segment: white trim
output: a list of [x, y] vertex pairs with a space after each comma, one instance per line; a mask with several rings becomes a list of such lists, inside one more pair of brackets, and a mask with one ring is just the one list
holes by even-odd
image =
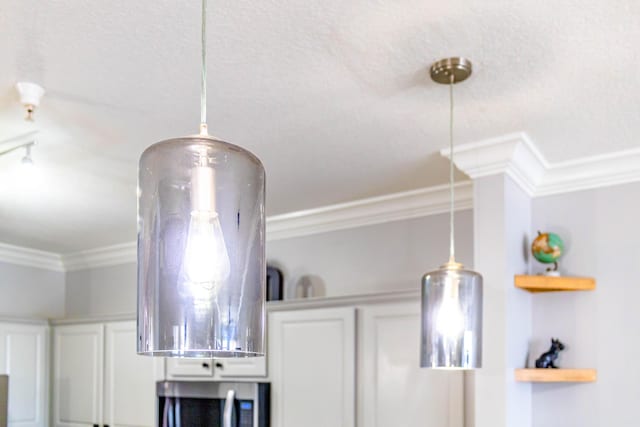
[[63, 255], [62, 258], [64, 265], [66, 271], [71, 271], [110, 266], [136, 262], [137, 252], [137, 246], [136, 242], [132, 242], [82, 251]]
[[[266, 241], [273, 241], [371, 225], [416, 218], [449, 212], [449, 197], [448, 186], [442, 185], [332, 205], [280, 215], [268, 217], [266, 221]], [[136, 262], [137, 242], [131, 242], [61, 255], [8, 245], [0, 246], [0, 261], [42, 268], [53, 269], [57, 271], [72, 271], [111, 266]], [[456, 184], [456, 210], [472, 209], [472, 185], [469, 181]], [[43, 262], [43, 257], [48, 257], [49, 262]], [[38, 258], [28, 254], [41, 254]]]
[[[558, 163], [549, 163], [525, 133], [516, 133], [477, 142], [461, 145], [454, 149], [454, 160], [458, 168], [474, 179], [491, 175], [504, 174], [510, 176], [530, 197], [536, 197], [602, 187], [640, 181], [640, 149], [633, 149]], [[449, 149], [442, 149], [441, 155], [448, 158]]]
[[55, 253], [17, 246], [8, 244], [0, 243], [0, 262], [29, 267], [62, 272], [65, 271], [61, 256]]
[[[384, 291], [375, 293], [324, 297], [304, 298], [290, 299], [278, 301], [267, 301], [266, 306], [266, 312], [276, 312], [292, 310], [323, 308], [333, 308], [351, 306], [397, 303], [412, 301], [419, 301], [421, 292], [419, 287], [408, 289], [402, 289], [394, 291]], [[136, 319], [136, 312], [110, 315], [101, 315], [89, 317], [82, 317], [74, 318], [72, 317], [46, 320], [36, 320], [32, 322], [49, 324], [55, 326], [77, 324], [99, 323], [125, 321], [131, 321]]]
[[[533, 196], [549, 165], [525, 133], [516, 133], [500, 137], [462, 145], [454, 148], [454, 161], [457, 167], [464, 172], [472, 179], [504, 173], [509, 176], [531, 196]], [[442, 149], [439, 154], [448, 158], [449, 149]]]
[[[274, 216], [267, 218], [267, 241], [273, 241], [377, 224], [416, 218], [449, 212], [449, 198], [448, 185], [439, 186], [370, 198], [339, 204]], [[472, 188], [470, 182], [456, 184], [456, 210], [472, 209]]]
[[536, 196], [543, 196], [616, 185], [640, 181], [640, 148], [634, 149], [552, 164], [547, 172], [543, 181], [536, 191]]

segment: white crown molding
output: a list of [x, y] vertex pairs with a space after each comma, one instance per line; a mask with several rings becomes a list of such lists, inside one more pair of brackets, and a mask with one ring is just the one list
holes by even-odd
[[[511, 177], [530, 197], [534, 195], [537, 187], [541, 182], [549, 165], [525, 133], [515, 133], [500, 137], [462, 145], [454, 148], [454, 162], [458, 168], [467, 174], [471, 179], [500, 174], [505, 174]], [[440, 152], [442, 156], [449, 158], [449, 150], [444, 148]]]
[[[444, 185], [370, 198], [339, 204], [274, 216], [267, 218], [267, 241], [272, 241], [364, 226], [416, 218], [448, 212], [449, 206], [449, 193], [448, 186]], [[456, 210], [472, 209], [472, 190], [470, 182], [456, 184]]]
[[563, 162], [551, 164], [542, 182], [536, 190], [536, 196], [544, 196], [582, 190], [598, 188], [640, 181], [640, 148]]
[[[416, 218], [449, 212], [449, 193], [448, 186], [444, 185], [393, 194], [280, 215], [268, 217], [266, 221], [266, 240], [272, 241], [371, 225]], [[137, 242], [132, 242], [61, 255], [7, 245], [0, 245], [0, 261], [41, 268], [53, 269], [57, 271], [73, 271], [131, 263], [136, 263]], [[470, 181], [456, 184], [456, 210], [472, 209], [472, 190]]]
[[136, 262], [137, 245], [136, 242], [125, 243], [62, 255], [62, 260], [66, 271], [73, 271], [100, 267], [104, 267], [123, 264]]
[[[602, 187], [640, 181], [640, 149], [634, 149], [558, 163], [549, 163], [525, 133], [516, 133], [497, 138], [461, 145], [454, 149], [454, 161], [457, 167], [473, 179], [500, 174], [509, 175], [530, 197], [536, 197]], [[443, 149], [440, 154], [448, 158], [449, 153], [448, 149]]]
[[61, 256], [57, 253], [49, 252], [1, 243], [0, 244], [0, 262], [29, 267], [62, 272], [65, 271]]

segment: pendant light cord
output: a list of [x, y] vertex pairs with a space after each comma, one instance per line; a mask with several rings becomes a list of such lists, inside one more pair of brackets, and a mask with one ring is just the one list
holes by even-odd
[[202, 13], [201, 36], [201, 93], [200, 102], [201, 112], [200, 135], [208, 135], [207, 126], [207, 86], [206, 82], [207, 78], [206, 59], [206, 38], [207, 4], [207, 0], [202, 0]]
[[454, 211], [455, 205], [454, 200], [455, 196], [454, 183], [454, 168], [453, 135], [453, 121], [454, 105], [453, 88], [455, 81], [455, 77], [453, 73], [450, 76], [449, 92], [450, 98], [450, 121], [449, 134], [450, 168], [449, 172], [450, 200], [450, 256], [449, 263], [455, 263], [455, 252], [454, 229]]

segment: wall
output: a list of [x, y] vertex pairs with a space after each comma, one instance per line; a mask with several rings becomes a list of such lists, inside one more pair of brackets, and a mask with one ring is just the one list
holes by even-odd
[[[369, 226], [271, 242], [267, 243], [267, 256], [269, 263], [279, 266], [285, 275], [285, 293], [288, 299], [301, 294], [300, 281], [303, 276], [312, 276], [314, 296], [337, 296], [419, 288], [422, 274], [437, 268], [448, 260], [449, 218], [448, 213], [416, 219]], [[473, 264], [473, 219], [471, 210], [456, 212], [456, 258], [470, 268]]]
[[513, 277], [526, 271], [528, 238], [531, 225], [531, 198], [508, 176], [502, 174], [474, 179], [474, 258], [476, 270], [483, 275], [483, 360], [482, 369], [466, 373], [465, 380], [465, 427], [531, 427], [531, 385], [515, 382], [513, 375], [514, 368], [523, 366], [528, 346], [528, 338], [531, 334], [531, 296], [514, 288]]
[[[296, 285], [303, 276], [311, 276], [314, 296], [339, 296], [418, 288], [423, 274], [445, 262], [448, 257], [448, 215], [442, 214], [404, 221], [400, 221], [271, 242], [267, 242], [267, 257], [270, 263], [278, 266], [284, 273], [287, 299], [296, 297]], [[126, 264], [67, 273], [66, 311], [68, 317], [82, 317], [128, 313], [136, 312], [136, 264]], [[472, 212], [468, 210], [456, 213], [458, 260], [471, 267], [473, 263], [473, 239]]]
[[[585, 427], [608, 426], [630, 427], [638, 425], [637, 402], [640, 391], [640, 344], [638, 340], [640, 288], [640, 197], [640, 183], [623, 185], [535, 199], [533, 203], [533, 234], [537, 229], [558, 232], [566, 243], [566, 254], [560, 263], [563, 274], [589, 276], [597, 278], [597, 289], [592, 292], [542, 294], [533, 296], [533, 327], [532, 357], [548, 349], [550, 337], [558, 337], [568, 346], [557, 362], [562, 367], [598, 368], [598, 381], [590, 384], [537, 384], [533, 386], [533, 427]], [[543, 267], [533, 261], [534, 271], [541, 271]]]
[[56, 318], [64, 316], [65, 306], [65, 273], [5, 263], [0, 263], [0, 315], [5, 316], [47, 318]]
[[137, 267], [135, 263], [68, 272], [66, 276], [66, 317], [86, 317], [104, 315], [129, 314], [136, 312], [137, 296]]

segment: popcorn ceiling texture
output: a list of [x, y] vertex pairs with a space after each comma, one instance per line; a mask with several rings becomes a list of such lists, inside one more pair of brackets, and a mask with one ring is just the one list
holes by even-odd
[[[444, 56], [463, 55], [472, 59], [475, 67], [473, 78], [456, 89], [456, 141], [470, 142], [517, 131], [528, 132], [550, 163], [632, 148], [638, 145], [637, 100], [640, 96], [639, 53], [633, 46], [640, 38], [640, 3], [633, 1], [507, 1], [341, 0], [281, 1], [209, 0], [209, 126], [211, 133], [252, 150], [264, 161], [268, 176], [268, 215], [445, 183], [447, 163], [436, 152], [447, 144], [447, 90], [429, 81], [426, 71], [431, 62]], [[0, 0], [0, 51], [4, 52], [0, 72], [0, 140], [28, 131], [13, 85], [18, 80], [34, 80], [48, 89], [36, 119], [42, 133], [34, 154], [44, 184], [32, 188], [16, 177], [20, 154], [0, 159], [0, 241], [56, 252], [69, 252], [133, 240], [135, 233], [135, 197], [137, 158], [145, 147], [158, 140], [197, 132], [199, 116], [199, 1], [173, 1], [45, 2]]]

